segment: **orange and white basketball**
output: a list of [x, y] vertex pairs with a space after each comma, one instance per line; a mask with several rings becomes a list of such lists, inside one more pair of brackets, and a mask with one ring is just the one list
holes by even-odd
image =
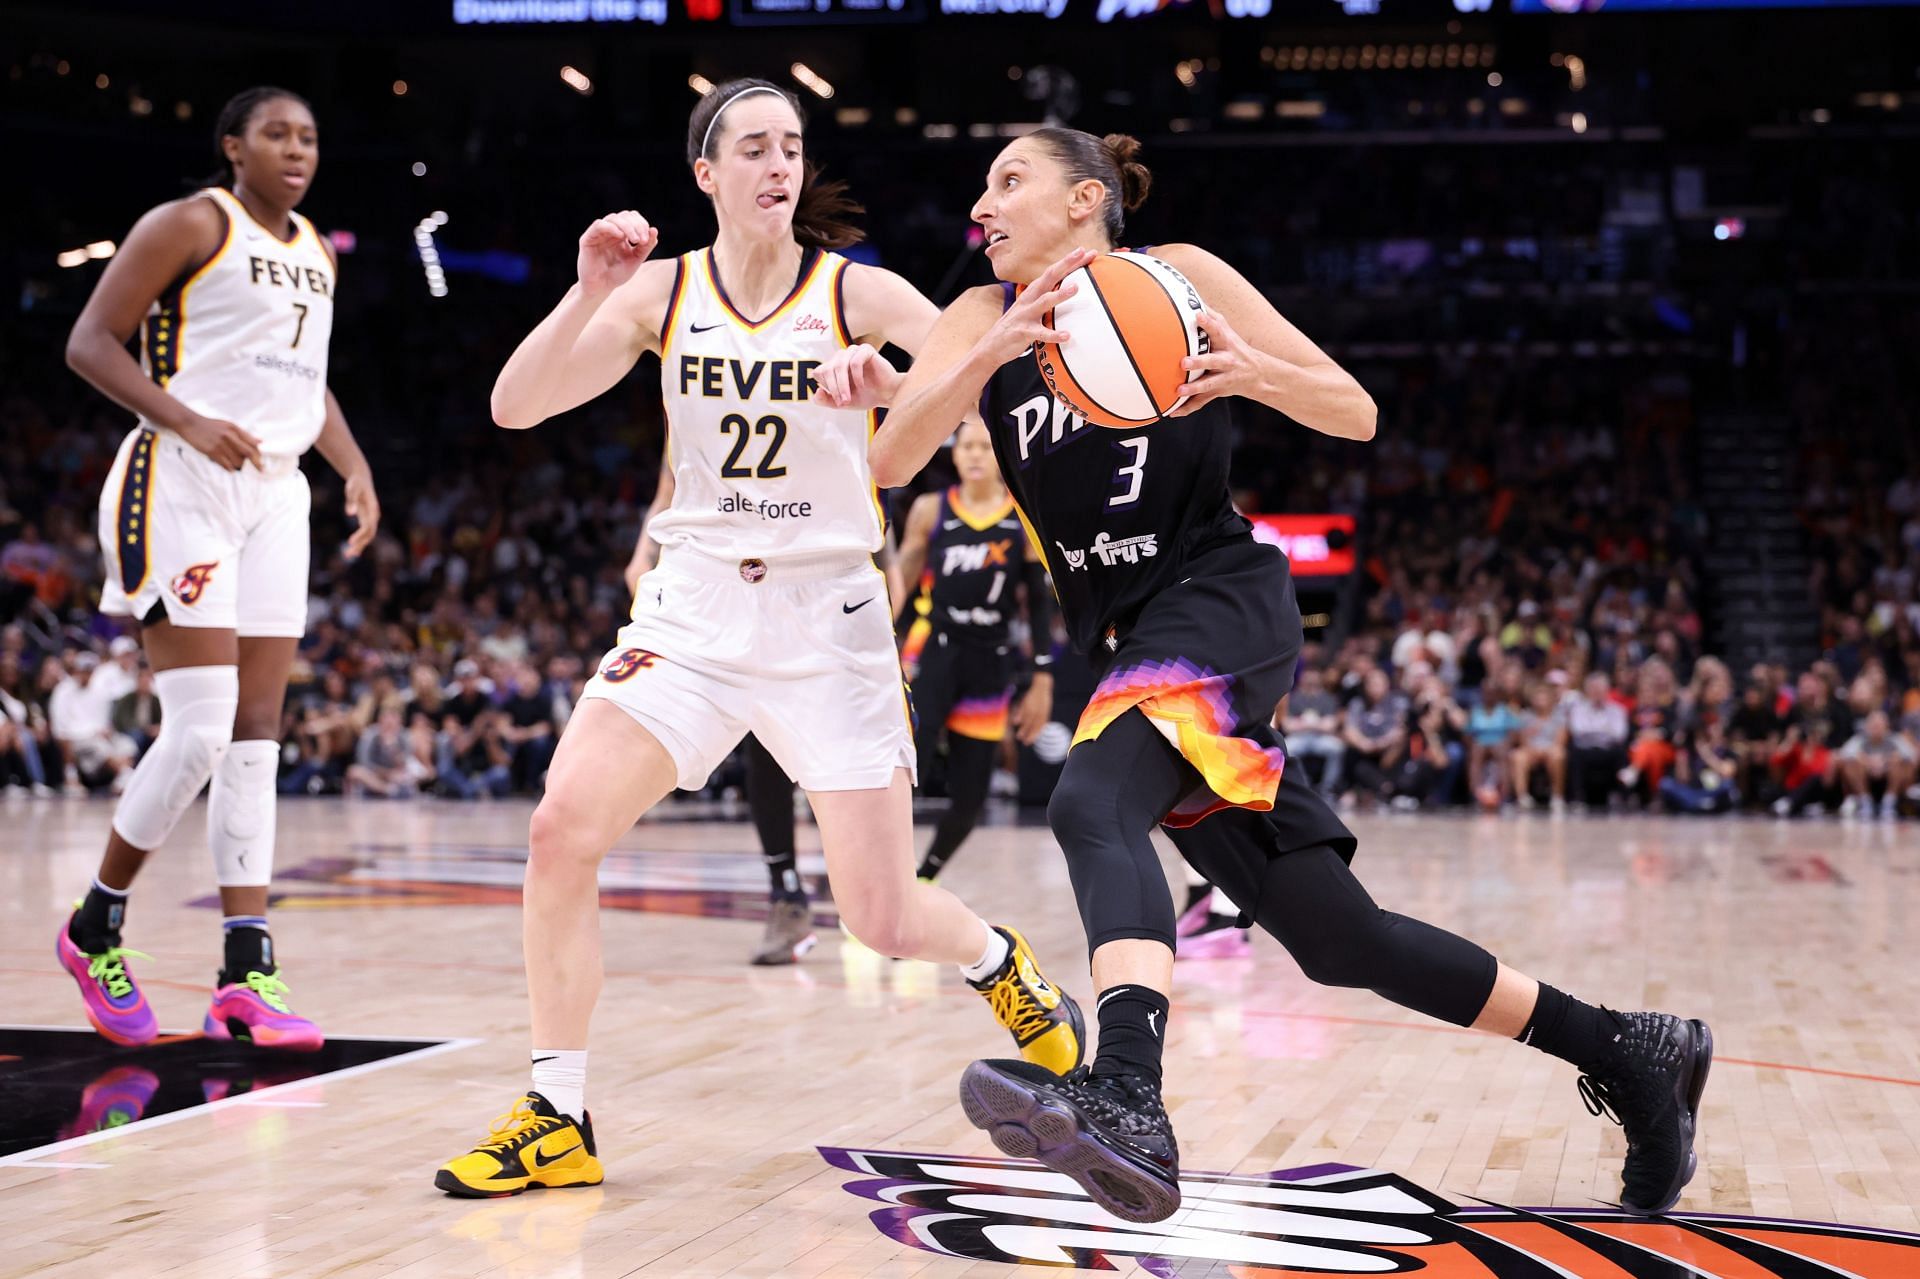
[[1108, 428], [1135, 428], [1157, 421], [1185, 401], [1175, 391], [1188, 379], [1181, 360], [1208, 350], [1208, 339], [1196, 322], [1203, 305], [1197, 292], [1183, 275], [1165, 262], [1141, 253], [1117, 250], [1069, 274], [1063, 283], [1076, 285], [1077, 293], [1043, 316], [1045, 324], [1070, 335], [1066, 344], [1037, 343], [1034, 356], [1051, 392], [1071, 410], [1093, 423]]

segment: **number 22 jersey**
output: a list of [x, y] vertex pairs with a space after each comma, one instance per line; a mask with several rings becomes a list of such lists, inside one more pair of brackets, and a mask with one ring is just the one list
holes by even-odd
[[876, 419], [868, 410], [829, 409], [813, 400], [812, 372], [852, 342], [845, 319], [844, 283], [849, 260], [815, 248], [805, 249], [791, 293], [763, 319], [749, 320], [728, 299], [710, 247], [681, 257], [661, 337], [662, 392], [669, 422], [667, 456], [676, 484], [672, 507], [651, 520], [648, 529], [663, 547], [683, 547], [721, 558], [779, 560], [837, 553], [864, 558], [882, 544], [882, 514], [866, 456]]

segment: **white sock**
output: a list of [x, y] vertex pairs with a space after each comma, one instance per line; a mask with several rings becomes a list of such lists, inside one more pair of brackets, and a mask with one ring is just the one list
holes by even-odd
[[961, 967], [962, 975], [971, 982], [979, 982], [993, 975], [1005, 963], [1010, 951], [1010, 944], [1003, 934], [990, 926], [986, 926], [986, 947], [979, 960], [972, 964]]
[[561, 1114], [577, 1120], [585, 1116], [584, 1096], [588, 1050], [536, 1049], [532, 1050], [531, 1088], [542, 1095]]

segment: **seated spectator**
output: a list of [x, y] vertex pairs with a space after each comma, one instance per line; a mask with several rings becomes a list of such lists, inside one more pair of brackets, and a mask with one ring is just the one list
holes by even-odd
[[0, 651], [0, 724], [9, 745], [8, 758], [19, 766], [17, 777], [10, 769], [5, 784], [10, 789], [18, 784], [38, 796], [53, 795], [55, 790], [48, 785], [43, 765], [44, 749], [50, 735], [41, 707], [26, 700], [21, 660], [16, 652]]
[[142, 667], [135, 676], [135, 686], [112, 703], [111, 718], [114, 731], [128, 737], [136, 745], [136, 760], [144, 754], [159, 733], [161, 709], [155, 688], [152, 670]]
[[1716, 814], [1728, 811], [1739, 803], [1737, 783], [1740, 767], [1738, 759], [1727, 743], [1726, 729], [1718, 722], [1710, 722], [1687, 737], [1682, 747], [1676, 750], [1672, 772], [1662, 778], [1657, 793], [1670, 811], [1699, 814]]
[[1299, 684], [1282, 704], [1281, 728], [1286, 740], [1288, 758], [1299, 760], [1312, 779], [1312, 761], [1319, 760], [1320, 772], [1316, 787], [1323, 796], [1337, 795], [1340, 786], [1347, 746], [1342, 737], [1342, 717], [1337, 698], [1325, 688], [1324, 676], [1317, 668], [1307, 667], [1301, 671]]
[[1770, 769], [1772, 758], [1778, 750], [1784, 722], [1774, 708], [1771, 683], [1763, 679], [1749, 684], [1742, 694], [1739, 706], [1733, 713], [1727, 732], [1728, 747], [1737, 763], [1735, 785], [1750, 804], [1763, 797], [1770, 786]]
[[1916, 751], [1910, 742], [1892, 732], [1888, 714], [1877, 709], [1866, 715], [1861, 728], [1839, 749], [1838, 772], [1845, 795], [1840, 810], [1843, 818], [1873, 812], [1874, 792], [1878, 791], [1878, 816], [1884, 820], [1894, 818], [1900, 799], [1915, 780]]
[[445, 702], [435, 761], [441, 794], [469, 800], [484, 795], [502, 796], [511, 789], [511, 755], [505, 739], [506, 717], [491, 703], [478, 662], [462, 658], [454, 667], [457, 689]]
[[1568, 758], [1569, 787], [1575, 803], [1593, 806], [1606, 806], [1620, 770], [1626, 766], [1629, 722], [1625, 708], [1611, 696], [1611, 680], [1604, 672], [1596, 671], [1587, 676], [1582, 693], [1575, 695], [1567, 708]]
[[1779, 748], [1771, 762], [1771, 773], [1782, 794], [1772, 809], [1778, 816], [1793, 817], [1809, 806], [1831, 807], [1839, 802], [1836, 752], [1852, 735], [1852, 719], [1847, 709], [1833, 698], [1830, 684], [1820, 675], [1809, 670], [1797, 680], [1795, 704], [1787, 716]]
[[1510, 755], [1513, 794], [1522, 809], [1535, 807], [1531, 781], [1537, 769], [1543, 768], [1547, 771], [1549, 801], [1553, 812], [1558, 813], [1565, 810], [1567, 747], [1566, 711], [1555, 685], [1543, 679], [1534, 685]]
[[1657, 794], [1660, 784], [1675, 758], [1674, 738], [1679, 726], [1679, 702], [1672, 668], [1659, 658], [1650, 658], [1638, 668], [1634, 702], [1631, 712], [1632, 736], [1628, 751], [1628, 763], [1617, 776], [1621, 786], [1628, 794]]
[[113, 730], [110, 703], [103, 695], [107, 690], [93, 682], [100, 661], [93, 652], [82, 650], [72, 656], [72, 673], [55, 687], [49, 701], [49, 721], [77, 782], [90, 790], [110, 788], [117, 794], [125, 788], [136, 754], [133, 740]]
[[516, 789], [533, 792], [543, 789], [545, 773], [556, 749], [558, 728], [555, 722], [553, 700], [547, 693], [537, 671], [527, 663], [516, 663], [509, 676], [509, 695], [502, 708], [504, 718], [503, 737], [511, 756], [511, 776]]
[[355, 757], [346, 774], [346, 790], [349, 795], [372, 795], [384, 797], [403, 797], [417, 794], [423, 782], [432, 781], [433, 767], [415, 753], [415, 743], [403, 727], [399, 710], [389, 705], [381, 710], [375, 723], [361, 733], [355, 753]]
[[1467, 717], [1439, 675], [1430, 673], [1420, 678], [1415, 699], [1407, 712], [1406, 749], [1391, 785], [1393, 807], [1407, 811], [1419, 807], [1438, 807], [1452, 803], [1466, 760], [1465, 733]]
[[344, 787], [348, 767], [353, 761], [358, 737], [354, 719], [355, 709], [346, 678], [337, 670], [328, 670], [316, 690], [310, 686], [299, 694], [297, 702], [290, 708], [291, 724], [285, 741], [293, 764], [279, 779], [279, 791], [284, 794], [309, 794], [336, 793]]
[[1520, 684], [1523, 669], [1515, 662], [1503, 668], [1494, 686], [1483, 691], [1482, 699], [1468, 712], [1466, 730], [1469, 742], [1467, 772], [1473, 797], [1483, 809], [1498, 810], [1509, 797], [1510, 769], [1510, 747], [1525, 720]]
[[1348, 769], [1354, 788], [1341, 798], [1343, 806], [1352, 806], [1356, 792], [1378, 799], [1388, 795], [1391, 771], [1398, 768], [1406, 753], [1406, 701], [1393, 689], [1385, 671], [1376, 667], [1366, 671], [1361, 690], [1345, 707], [1343, 734], [1348, 753]]

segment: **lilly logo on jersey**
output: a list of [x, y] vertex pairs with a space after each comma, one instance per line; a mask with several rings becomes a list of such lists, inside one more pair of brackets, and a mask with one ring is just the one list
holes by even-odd
[[191, 606], [199, 601], [210, 582], [212, 575], [219, 565], [217, 561], [192, 565], [172, 581], [172, 588], [176, 596], [182, 604]]
[[829, 328], [826, 322], [818, 316], [809, 314], [798, 317], [793, 324], [793, 331], [796, 335], [817, 334], [825, 334], [829, 332]]
[[1010, 539], [999, 539], [992, 542], [971, 543], [944, 548], [941, 577], [949, 577], [957, 574], [979, 571], [989, 567], [1006, 567], [1013, 544]]
[[1459, 1206], [1395, 1174], [1331, 1163], [1246, 1177], [1188, 1172], [1181, 1174], [1183, 1209], [1165, 1223], [1133, 1224], [1107, 1214], [1068, 1178], [1026, 1161], [818, 1147], [826, 1163], [857, 1176], [844, 1189], [881, 1205], [869, 1218], [883, 1235], [911, 1248], [965, 1260], [1104, 1270], [1129, 1262], [1160, 1279], [1192, 1274], [1366, 1276], [1414, 1273], [1462, 1279], [1665, 1279], [1681, 1275], [1749, 1276], [1753, 1279], [1886, 1279], [1920, 1273], [1920, 1236], [1895, 1231], [1684, 1211], [1650, 1219], [1599, 1208], [1518, 1208], [1482, 1202]]
[[1117, 561], [1132, 565], [1158, 554], [1157, 535], [1149, 534], [1116, 540], [1102, 530], [1088, 550], [1072, 551], [1056, 540], [1055, 545], [1061, 550], [1070, 571], [1087, 571], [1087, 556], [1091, 553], [1098, 556], [1102, 565], [1111, 569]]

